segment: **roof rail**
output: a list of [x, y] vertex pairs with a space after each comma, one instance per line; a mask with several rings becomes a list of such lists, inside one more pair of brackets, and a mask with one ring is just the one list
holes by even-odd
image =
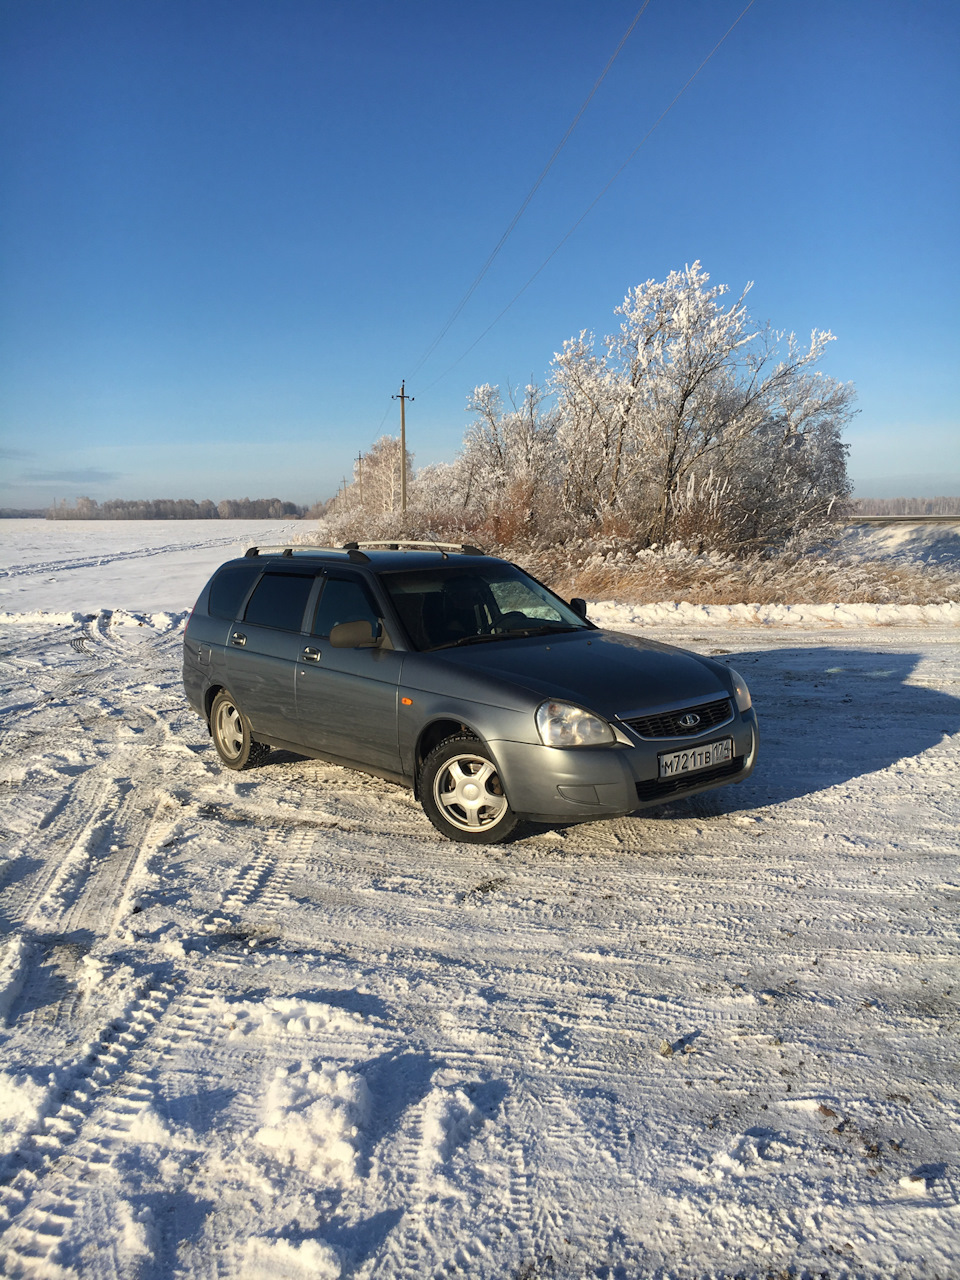
[[294, 546], [250, 546], [244, 553], [244, 557], [256, 557], [264, 555], [280, 555], [285, 558], [292, 558], [299, 554], [303, 555], [328, 554], [346, 555], [349, 560], [359, 563], [369, 563], [369, 558], [362, 549], [412, 550], [416, 549], [437, 551], [446, 559], [451, 552], [474, 556], [484, 556], [488, 554], [482, 549], [467, 543], [459, 544], [431, 541], [387, 540], [365, 541], [348, 542], [339, 547], [329, 547], [317, 545], [301, 544]]
[[254, 557], [266, 555], [279, 555], [285, 558], [293, 558], [298, 554], [309, 554], [324, 553], [343, 554], [345, 549], [306, 544], [293, 546], [287, 545], [263, 546], [251, 546], [244, 553], [244, 557]]
[[459, 544], [429, 540], [418, 541], [414, 540], [392, 539], [390, 540], [364, 540], [356, 543], [344, 544], [356, 548], [381, 548], [393, 550], [410, 549], [417, 549], [436, 550], [443, 553], [451, 551], [462, 554], [483, 556], [487, 554], [483, 550], [470, 544]]
[[246, 557], [257, 557], [261, 555], [279, 554], [286, 558], [291, 558], [294, 553], [294, 548], [290, 546], [253, 546], [248, 548], [243, 555]]

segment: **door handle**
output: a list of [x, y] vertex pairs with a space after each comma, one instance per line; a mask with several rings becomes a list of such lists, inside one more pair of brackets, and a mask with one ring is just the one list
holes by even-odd
[[304, 661], [307, 661], [315, 663], [319, 661], [321, 657], [321, 651], [313, 647], [304, 647], [302, 655]]
[[246, 644], [247, 639], [245, 635], [239, 632], [234, 632], [231, 637], [231, 641], [235, 646], [242, 647]]

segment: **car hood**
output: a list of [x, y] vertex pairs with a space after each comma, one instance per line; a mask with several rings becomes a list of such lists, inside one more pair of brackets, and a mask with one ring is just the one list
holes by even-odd
[[543, 638], [534, 637], [461, 647], [435, 653], [434, 658], [469, 673], [482, 674], [524, 689], [539, 698], [555, 698], [573, 702], [609, 718], [625, 718], [730, 694], [729, 678], [720, 664], [689, 652], [648, 639], [607, 630], [589, 630]]

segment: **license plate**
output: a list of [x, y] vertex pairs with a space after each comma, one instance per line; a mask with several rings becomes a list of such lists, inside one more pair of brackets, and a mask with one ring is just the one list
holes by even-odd
[[659, 776], [663, 778], [699, 771], [732, 760], [732, 739], [727, 738], [722, 740], [694, 748], [659, 755]]

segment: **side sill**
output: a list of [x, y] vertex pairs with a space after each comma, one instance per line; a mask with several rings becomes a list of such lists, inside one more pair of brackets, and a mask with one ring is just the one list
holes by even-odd
[[393, 782], [408, 788], [412, 788], [414, 780], [398, 772], [376, 769], [348, 759], [306, 748], [303, 745], [273, 737], [255, 736], [256, 740], [274, 749], [285, 750], [302, 757], [316, 759]]

